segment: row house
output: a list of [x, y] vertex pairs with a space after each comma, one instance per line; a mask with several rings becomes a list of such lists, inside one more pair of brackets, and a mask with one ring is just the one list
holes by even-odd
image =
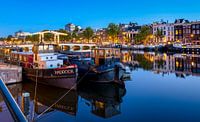
[[174, 37], [176, 42], [181, 42], [187, 44], [195, 44], [199, 45], [200, 43], [200, 21], [190, 22], [188, 20], [182, 19], [178, 19], [175, 21], [174, 28], [174, 33], [175, 33]]
[[127, 40], [131, 43], [134, 43], [134, 39], [135, 37], [139, 32], [141, 28], [142, 27], [136, 24], [138, 23], [131, 23], [131, 22], [128, 24], [119, 24], [120, 29], [123, 33], [123, 35], [126, 39]]
[[189, 37], [187, 36], [191, 33], [190, 30], [190, 22], [188, 20], [182, 19], [176, 19], [174, 23], [174, 38], [176, 42], [186, 42], [187, 41]]
[[[162, 22], [157, 22], [153, 23], [152, 28], [153, 28], [154, 42], [156, 43], [160, 43], [165, 44], [170, 43], [174, 41], [174, 25], [175, 24], [166, 22], [160, 21]], [[160, 37], [159, 38], [158, 34], [159, 36], [158, 31], [162, 32], [160, 33]]]
[[191, 22], [191, 37], [190, 35], [192, 42], [191, 43], [195, 44], [200, 45], [200, 21], [195, 21], [197, 22]]

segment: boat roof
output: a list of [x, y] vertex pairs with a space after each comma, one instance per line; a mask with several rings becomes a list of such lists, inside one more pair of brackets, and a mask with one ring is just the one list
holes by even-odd
[[118, 48], [94, 48], [96, 49], [91, 49], [94, 50], [121, 50]]
[[33, 52], [20, 52], [14, 51], [11, 53], [15, 54], [26, 55], [33, 55]]

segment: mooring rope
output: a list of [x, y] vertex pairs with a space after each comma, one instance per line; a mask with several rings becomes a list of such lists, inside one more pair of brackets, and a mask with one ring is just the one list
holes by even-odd
[[49, 110], [56, 104], [66, 96], [70, 91], [76, 87], [76, 85], [78, 85], [81, 80], [90, 72], [90, 70], [86, 72], [77, 82], [78, 83], [76, 83], [63, 95], [55, 102], [44, 111], [40, 114], [38, 115], [36, 119], [38, 119]]
[[38, 69], [36, 69], [36, 82], [34, 92], [34, 100], [33, 105], [34, 103], [33, 108], [32, 117], [32, 121], [34, 121], [35, 114], [35, 110], [36, 100], [37, 93], [37, 89], [38, 81], [37, 83], [38, 79]]

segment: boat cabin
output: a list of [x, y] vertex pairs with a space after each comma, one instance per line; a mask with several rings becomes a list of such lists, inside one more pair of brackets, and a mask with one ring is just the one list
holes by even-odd
[[120, 56], [121, 58], [120, 53], [120, 49], [114, 48], [100, 48], [96, 49], [93, 49], [92, 52], [92, 58], [94, 59], [95, 63], [98, 67], [100, 65], [110, 64], [110, 65], [114, 63], [115, 62], [120, 62]]
[[36, 45], [33, 47], [34, 59], [33, 57], [34, 66], [40, 69], [48, 69], [59, 68], [63, 66], [63, 60], [58, 59], [58, 55], [57, 51], [56, 47], [57, 49], [56, 45], [52, 44], [38, 44], [40, 45]]
[[12, 64], [19, 65], [26, 68], [30, 68], [33, 67], [33, 53], [31, 52], [21, 52], [13, 51], [11, 54], [11, 62]]

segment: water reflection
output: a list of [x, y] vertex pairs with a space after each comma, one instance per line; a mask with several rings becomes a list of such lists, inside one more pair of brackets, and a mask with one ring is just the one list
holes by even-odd
[[150, 70], [155, 72], [153, 73], [161, 74], [164, 76], [165, 74], [174, 73], [175, 73], [177, 77], [185, 78], [185, 77], [190, 75], [195, 76], [200, 76], [200, 55], [192, 54], [165, 54], [167, 53], [162, 54], [151, 52], [142, 52], [136, 51], [130, 52], [132, 51], [127, 52], [127, 51], [122, 53], [123, 60], [122, 61], [128, 65], [133, 69], [135, 69], [137, 66], [140, 67], [145, 70]]
[[[92, 114], [102, 118], [110, 118], [117, 115], [121, 114], [121, 108], [122, 98], [126, 93], [125, 85], [111, 84], [97, 84], [95, 83], [91, 84], [87, 84], [83, 83], [85, 84], [80, 84], [77, 90], [73, 90], [71, 91], [62, 99], [57, 103], [43, 115], [42, 114], [41, 118], [48, 118], [48, 121], [51, 121], [52, 116], [48, 117], [52, 113], [58, 112], [65, 113], [65, 116], [62, 116], [62, 118], [69, 116], [73, 117], [77, 116], [79, 100], [79, 96], [80, 97], [85, 100], [87, 104], [84, 105], [86, 106], [80, 106], [83, 107], [88, 107], [89, 104], [90, 110]], [[37, 89], [37, 93], [35, 101], [35, 110], [33, 115], [34, 99], [35, 83], [33, 82], [25, 82], [27, 83], [10, 85], [8, 87], [11, 92], [16, 100], [21, 109], [25, 115], [28, 119], [30, 121], [34, 118], [37, 120], [41, 120], [36, 117], [42, 113], [50, 106], [56, 102], [59, 98], [68, 92], [68, 89], [64, 89], [50, 86], [47, 86], [42, 84], [38, 84]]]
[[[3, 98], [4, 97], [0, 95], [0, 117], [2, 122], [10, 122], [14, 121], [10, 112], [9, 111], [7, 106]], [[19, 95], [20, 97], [19, 93], [20, 94], [22, 89], [21, 85], [15, 84], [13, 84], [13, 85], [9, 87], [9, 89], [16, 101], [20, 101]]]
[[[61, 97], [67, 92], [68, 92], [68, 89], [64, 89], [50, 86], [42, 85], [43, 84], [38, 84], [37, 91], [36, 99], [35, 110], [36, 114], [38, 115], [45, 111], [47, 108], [53, 104]], [[70, 91], [67, 95], [65, 95], [63, 99], [62, 99], [53, 106], [47, 113], [52, 111], [55, 110], [63, 112], [67, 114], [73, 115], [75, 116], [77, 112], [78, 106], [77, 108], [78, 100], [78, 96], [77, 92], [73, 90], [74, 91]], [[23, 84], [23, 91], [26, 92], [30, 93], [30, 97], [32, 101], [34, 98], [34, 96], [35, 84], [32, 82], [29, 83], [27, 83]]]
[[83, 98], [90, 102], [89, 104], [91, 105], [91, 112], [95, 115], [104, 118], [108, 118], [112, 117], [121, 113], [121, 109], [122, 97], [125, 95], [126, 91], [125, 87], [124, 85], [112, 84], [84, 84], [79, 87], [79, 95]]

